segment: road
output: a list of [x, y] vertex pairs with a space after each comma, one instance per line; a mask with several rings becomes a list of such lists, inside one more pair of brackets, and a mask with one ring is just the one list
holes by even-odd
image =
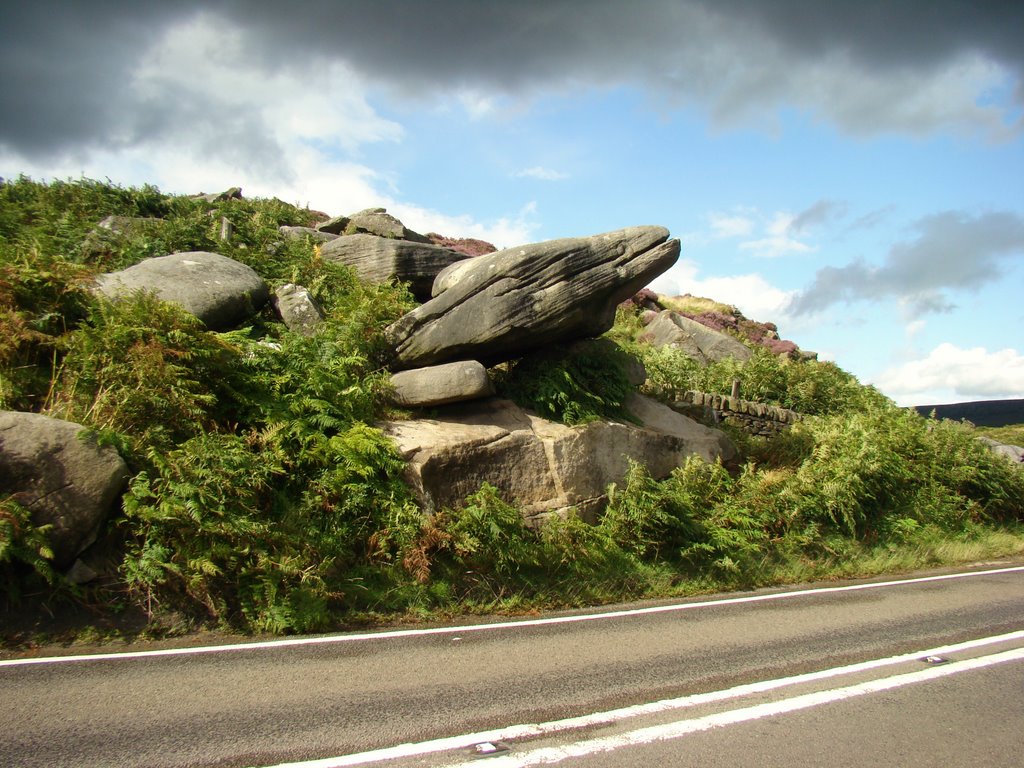
[[[336, 765], [440, 766], [474, 762], [475, 743], [495, 744], [486, 766], [547, 764], [557, 759], [568, 765], [773, 765], [1021, 765], [1024, 745], [1024, 566], [989, 565], [963, 571], [745, 593], [479, 624], [332, 636], [223, 647], [0, 661], [0, 766], [225, 766], [267, 766], [315, 760], [308, 768]], [[926, 651], [942, 658], [921, 661]]]

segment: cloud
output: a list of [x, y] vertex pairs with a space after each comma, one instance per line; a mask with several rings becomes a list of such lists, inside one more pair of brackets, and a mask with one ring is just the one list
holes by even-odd
[[848, 229], [852, 231], [873, 229], [883, 223], [895, 212], [896, 208], [894, 205], [888, 205], [873, 210], [859, 217], [850, 224]]
[[952, 399], [1004, 399], [1024, 397], [1024, 357], [1017, 350], [1008, 348], [991, 352], [982, 346], [964, 349], [949, 343], [943, 343], [936, 347], [924, 358], [910, 361], [889, 369], [876, 376], [871, 383], [902, 405], [915, 405], [942, 402]]
[[455, 216], [445, 214], [426, 208], [406, 203], [394, 202], [387, 205], [389, 211], [402, 220], [404, 224], [418, 232], [437, 232], [445, 235], [476, 238], [492, 243], [499, 249], [512, 247], [532, 242], [534, 233], [538, 227], [536, 219], [536, 204], [532, 202], [525, 205], [512, 215], [504, 216], [490, 222], [480, 222], [467, 215]]
[[[577, 0], [526, 0], [503, 4], [462, 0], [410, 3], [399, 0], [297, 0], [289, 4], [268, 0], [195, 0], [158, 4], [103, 0], [80, 3], [40, 0], [6, 7], [0, 34], [0, 69], [5, 75], [4, 119], [0, 132], [0, 149], [34, 160], [151, 142], [154, 132], [169, 135], [187, 126], [223, 150], [234, 142], [261, 161], [273, 160], [280, 122], [270, 102], [284, 93], [275, 83], [294, 82], [293, 100], [304, 94], [331, 110], [331, 98], [353, 93], [358, 108], [367, 82], [378, 96], [387, 93], [406, 102], [459, 98], [471, 116], [485, 119], [499, 99], [526, 100], [569, 89], [629, 86], [646, 90], [659, 105], [697, 104], [719, 125], [762, 124], [781, 107], [799, 109], [859, 136], [897, 131], [918, 135], [947, 129], [999, 137], [1021, 129], [1019, 110], [1024, 100], [1024, 48], [1018, 44], [1024, 5], [1010, 2], [964, 3], [953, 0], [845, 3], [798, 0], [758, 3], [747, 0], [657, 0], [631, 5], [612, 0], [592, 0], [581, 14]], [[188, 30], [200, 19], [225, 47], [177, 44], [178, 56], [160, 58], [163, 70], [154, 69], [154, 48], [166, 44], [171, 30]], [[263, 105], [235, 97], [234, 76], [248, 83], [259, 78], [273, 86]], [[349, 139], [359, 142], [359, 118], [343, 123]], [[370, 134], [381, 128], [379, 115], [364, 107]]]
[[534, 166], [529, 168], [523, 169], [514, 174], [517, 178], [530, 178], [547, 181], [557, 181], [569, 178], [568, 174], [540, 166]]
[[786, 309], [794, 294], [781, 290], [756, 273], [725, 277], [700, 277], [698, 264], [688, 260], [680, 260], [668, 271], [652, 282], [651, 287], [657, 292], [668, 295], [682, 295], [688, 293], [735, 306], [749, 318], [782, 324], [786, 319]]
[[714, 237], [723, 239], [743, 237], [752, 234], [756, 222], [751, 217], [739, 214], [732, 215], [719, 213], [710, 213], [707, 217], [713, 233]]
[[793, 217], [788, 227], [789, 231], [796, 233], [802, 233], [816, 226], [827, 223], [835, 219], [844, 217], [849, 207], [845, 202], [827, 199], [823, 199], [816, 202], [808, 208]]
[[818, 271], [810, 286], [794, 299], [792, 310], [797, 314], [820, 311], [836, 303], [895, 298], [916, 313], [948, 311], [953, 306], [948, 296], [949, 291], [978, 289], [999, 279], [1015, 261], [1019, 263], [1024, 255], [1024, 217], [1008, 211], [972, 215], [962, 211], [947, 211], [922, 218], [915, 223], [916, 237], [892, 245], [882, 264], [877, 266], [858, 260], [841, 267], [826, 267]]
[[739, 246], [740, 250], [751, 251], [756, 257], [767, 258], [778, 258], [790, 254], [811, 252], [816, 249], [796, 238], [800, 231], [793, 226], [797, 216], [779, 211], [766, 228], [766, 237], [743, 242]]

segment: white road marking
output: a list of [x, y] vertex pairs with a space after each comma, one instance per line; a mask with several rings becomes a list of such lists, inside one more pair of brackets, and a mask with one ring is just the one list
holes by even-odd
[[[607, 724], [635, 717], [676, 710], [748, 696], [804, 683], [819, 681], [919, 660], [932, 655], [947, 655], [1001, 643], [1024, 640], [1024, 630], [939, 647], [782, 678], [768, 680], [707, 693], [697, 694], [543, 723], [515, 725], [489, 731], [472, 733], [341, 756], [280, 764], [267, 768], [343, 768], [402, 758], [415, 757], [467, 748], [480, 743], [512, 740], [542, 736], [562, 731]], [[488, 759], [488, 767], [494, 763]]]
[[[504, 755], [488, 760], [488, 768], [525, 768], [536, 765], [557, 763], [566, 759], [669, 740], [712, 729], [784, 714], [944, 677], [951, 675], [1004, 663], [1024, 660], [1024, 647], [1000, 653], [870, 681], [845, 687], [806, 694], [786, 699], [640, 729], [619, 735], [590, 739], [559, 747], [541, 748], [519, 754]], [[452, 768], [466, 764], [459, 762], [445, 768]]]
[[962, 572], [894, 581], [872, 582], [836, 587], [826, 587], [696, 602], [681, 603], [626, 610], [470, 625], [291, 638], [258, 642], [131, 652], [122, 652], [0, 660], [0, 667], [134, 659], [167, 656], [180, 656], [237, 651], [277, 649], [281, 648], [353, 642], [524, 628], [620, 618], [771, 601], [801, 597], [859, 591], [1018, 572], [1024, 571], [1024, 565], [989, 570]]

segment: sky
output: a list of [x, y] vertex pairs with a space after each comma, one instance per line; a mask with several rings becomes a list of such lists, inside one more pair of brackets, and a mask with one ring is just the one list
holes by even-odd
[[169, 193], [213, 192], [239, 185], [247, 197], [275, 197], [336, 215], [382, 205], [416, 231], [482, 238], [502, 247], [646, 224], [664, 225], [683, 242], [680, 261], [651, 285], [662, 294], [695, 294], [735, 305], [750, 318], [777, 323], [781, 335], [873, 384], [901, 405], [1024, 397], [1024, 3], [1001, 0], [828, 0], [524, 0], [504, 2], [481, 0], [111, 1], [5, 0], [0, 35], [0, 177], [107, 179], [127, 187], [150, 183]]

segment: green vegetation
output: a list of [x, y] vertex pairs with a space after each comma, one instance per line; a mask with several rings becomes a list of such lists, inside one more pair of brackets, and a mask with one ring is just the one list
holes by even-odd
[[[745, 398], [793, 408], [810, 417], [773, 441], [744, 437], [740, 462], [729, 468], [692, 459], [665, 480], [653, 480], [640, 465], [609, 491], [609, 507], [596, 525], [556, 517], [534, 527], [495, 489], [485, 485], [459, 508], [422, 516], [401, 478], [403, 462], [373, 422], [387, 415], [384, 328], [413, 304], [403, 285], [365, 285], [344, 267], [322, 261], [312, 242], [279, 243], [278, 226], [311, 224], [311, 212], [274, 200], [208, 202], [84, 180], [43, 184], [21, 178], [0, 185], [0, 408], [39, 412], [80, 422], [120, 450], [134, 472], [122, 510], [109, 524], [101, 542], [120, 562], [116, 577], [73, 590], [50, 567], [46, 534], [13, 499], [0, 499], [0, 608], [32, 594], [83, 602], [99, 613], [143, 611], [163, 627], [221, 626], [249, 631], [286, 632], [322, 630], [352, 621], [473, 611], [515, 611], [869, 573], [1024, 552], [1024, 472], [983, 448], [970, 425], [933, 421], [902, 410], [831, 363], [783, 360], [762, 350], [749, 361], [700, 366], [676, 352], [637, 344], [637, 313], [623, 310], [609, 336], [619, 347], [590, 344], [552, 350], [509, 364], [496, 373], [501, 391], [551, 418], [574, 424], [621, 415], [629, 392], [627, 350], [643, 360], [649, 375], [647, 393], [669, 400], [689, 389], [726, 393], [739, 377]], [[273, 286], [297, 281], [310, 289], [329, 317], [312, 338], [290, 333], [268, 309], [244, 329], [214, 334], [178, 308], [144, 294], [111, 304], [85, 289], [91, 275], [178, 250], [214, 250], [249, 264]], [[109, 215], [151, 218], [106, 231], [95, 226]], [[222, 218], [235, 226], [230, 242], [218, 239]]]
[[985, 436], [1004, 444], [1009, 445], [1024, 446], [1024, 424], [1020, 424], [1001, 427], [975, 427], [978, 434]]
[[628, 355], [615, 344], [585, 343], [568, 347], [558, 346], [530, 355], [512, 363], [497, 371], [496, 386], [499, 393], [547, 418], [571, 425], [578, 425], [605, 418], [624, 418], [624, 401], [634, 389], [630, 384], [627, 370], [630, 363]]

